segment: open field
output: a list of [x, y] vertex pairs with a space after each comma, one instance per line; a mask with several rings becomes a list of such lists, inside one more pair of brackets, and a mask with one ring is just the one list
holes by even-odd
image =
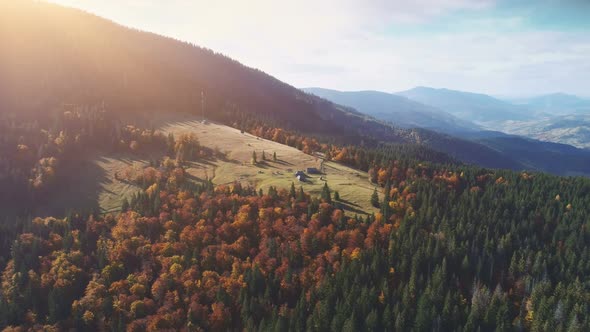
[[[326, 181], [332, 191], [338, 190], [342, 201], [341, 206], [354, 213], [364, 214], [378, 211], [369, 205], [369, 200], [375, 187], [368, 182], [368, 174], [333, 162], [324, 162], [324, 175], [311, 175], [303, 182], [299, 182], [293, 174], [297, 171], [312, 167], [320, 168], [321, 158], [305, 154], [295, 148], [257, 137], [230, 127], [210, 122], [203, 123], [195, 118], [186, 117], [168, 121], [158, 129], [166, 133], [179, 134], [189, 132], [197, 134], [200, 144], [212, 148], [217, 148], [226, 154], [226, 160], [219, 160], [209, 163], [191, 163], [187, 173], [201, 179], [209, 176], [215, 184], [224, 184], [236, 181], [253, 185], [266, 191], [270, 186], [281, 188], [289, 188], [292, 182], [298, 187], [302, 185], [305, 191], [314, 195], [319, 195]], [[252, 151], [257, 153], [258, 164], [252, 165]], [[266, 161], [261, 160], [263, 150], [266, 156]], [[277, 156], [277, 161], [271, 160], [274, 152]]]
[[[302, 185], [304, 190], [314, 196], [319, 196], [326, 180], [332, 191], [338, 190], [341, 198], [340, 206], [352, 213], [363, 214], [377, 212], [369, 203], [374, 186], [369, 183], [368, 174], [333, 162], [324, 162], [324, 174], [310, 175], [301, 183], [294, 175], [296, 171], [312, 167], [320, 169], [322, 160], [315, 156], [308, 155], [294, 148], [257, 137], [230, 127], [210, 122], [202, 123], [197, 117], [188, 115], [166, 115], [166, 117], [150, 120], [149, 125], [158, 130], [176, 135], [190, 132], [196, 134], [201, 145], [222, 151], [226, 158], [210, 160], [200, 160], [189, 162], [187, 170], [190, 180], [200, 182], [211, 178], [214, 184], [226, 184], [238, 181], [245, 185], [252, 185], [265, 191], [271, 186], [288, 189], [293, 181], [298, 189]], [[81, 163], [71, 166], [64, 179], [59, 181], [63, 184], [59, 191], [40, 206], [38, 215], [60, 215], [72, 209], [88, 211], [92, 209], [105, 213], [117, 211], [125, 198], [140, 190], [136, 185], [115, 179], [115, 173], [120, 172], [130, 167], [142, 167], [148, 164], [150, 160], [160, 159], [164, 155], [156, 154], [141, 158], [125, 154], [102, 154], [88, 150]], [[253, 150], [257, 155], [258, 163], [254, 166], [251, 161]], [[266, 152], [266, 160], [262, 160], [262, 151]], [[277, 160], [273, 161], [273, 153], [277, 154]]]

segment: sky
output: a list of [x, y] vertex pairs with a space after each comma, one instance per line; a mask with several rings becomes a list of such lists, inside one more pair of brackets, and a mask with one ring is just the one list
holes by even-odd
[[271, 0], [65, 0], [53, 0], [53, 2], [82, 9], [124, 25], [168, 36], [209, 48], [235, 59], [246, 65], [260, 69], [296, 87], [319, 87], [350, 91], [359, 90], [401, 91], [417, 86], [427, 86], [485, 93], [507, 97], [520, 97], [557, 92], [563, 92], [590, 97], [590, 0], [302, 0], [295, 1]]

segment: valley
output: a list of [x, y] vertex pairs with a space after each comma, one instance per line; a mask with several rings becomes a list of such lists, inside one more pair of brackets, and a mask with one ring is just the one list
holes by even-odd
[[499, 123], [489, 123], [488, 126], [495, 128], [502, 128], [506, 133], [529, 137], [544, 141], [566, 144], [584, 149], [590, 149], [590, 115], [584, 114], [571, 114], [565, 115], [549, 117], [542, 117], [538, 119], [529, 121], [503, 121]]

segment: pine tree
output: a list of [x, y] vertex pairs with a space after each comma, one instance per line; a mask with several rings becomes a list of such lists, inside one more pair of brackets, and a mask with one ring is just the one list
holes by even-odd
[[128, 211], [130, 206], [129, 207], [129, 202], [126, 197], [125, 199], [124, 197], [123, 203], [122, 201], [121, 211], [124, 212]]
[[327, 182], [325, 182], [324, 185], [321, 195], [322, 200], [323, 200], [328, 203], [331, 204], [332, 202], [330, 190], [327, 184]]
[[296, 198], [296, 191], [293, 181], [291, 184], [290, 193], [290, 197], [295, 198]]
[[338, 191], [334, 191], [334, 200], [336, 201], [340, 201], [340, 196]]
[[374, 207], [379, 208], [379, 198], [378, 193], [376, 188], [375, 188], [373, 193], [371, 197], [371, 205]]
[[306, 201], [305, 200], [305, 196], [302, 186], [300, 186], [300, 189], [298, 194], [297, 201], [302, 202]]

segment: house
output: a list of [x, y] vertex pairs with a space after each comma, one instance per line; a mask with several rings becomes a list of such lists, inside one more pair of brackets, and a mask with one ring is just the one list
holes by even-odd
[[316, 169], [318, 168], [313, 167], [309, 167], [308, 169], [307, 167], [307, 173], [310, 174], [321, 174], [320, 170]]
[[297, 181], [304, 182], [307, 177], [308, 176], [304, 173], [305, 172], [300, 170], [295, 173], [295, 177], [299, 180]]

